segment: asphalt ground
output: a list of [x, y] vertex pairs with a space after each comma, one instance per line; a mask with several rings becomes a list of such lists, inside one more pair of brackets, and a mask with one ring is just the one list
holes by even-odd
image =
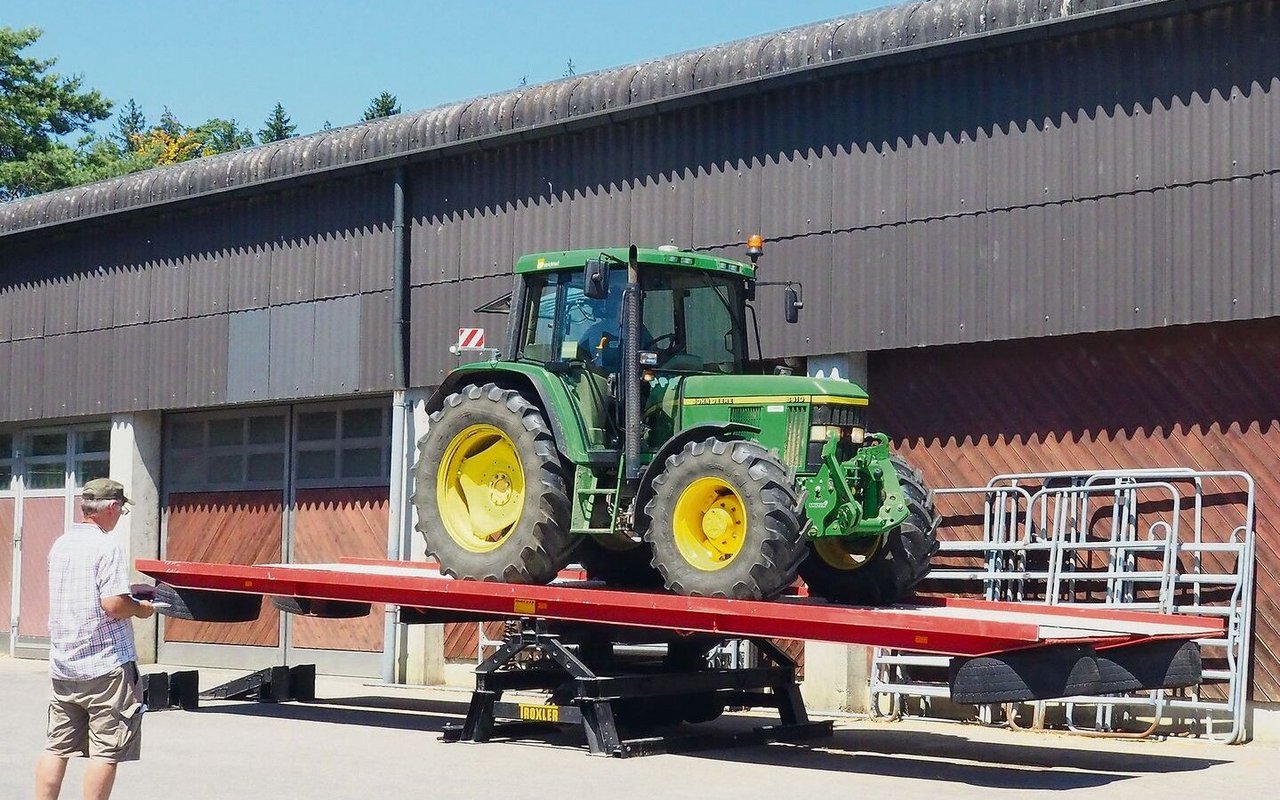
[[[1268, 741], [1234, 747], [1195, 740], [1136, 741], [1098, 740], [1063, 734], [1030, 733], [943, 722], [881, 722], [839, 717], [834, 736], [807, 744], [758, 745], [624, 759], [589, 756], [577, 736], [480, 744], [439, 742], [441, 726], [462, 720], [469, 694], [460, 690], [384, 687], [355, 679], [319, 678], [315, 703], [204, 702], [199, 710], [150, 712], [145, 718], [143, 760], [120, 768], [114, 797], [177, 800], [253, 800], [257, 798], [545, 798], [806, 798], [848, 796], [960, 800], [1052, 791], [1062, 798], [1272, 797], [1280, 778], [1280, 747]], [[31, 798], [34, 763], [43, 745], [48, 687], [45, 662], [0, 659], [0, 799]], [[728, 715], [704, 727], [723, 734], [769, 721], [746, 715]], [[61, 797], [79, 798], [84, 760], [73, 760]], [[236, 674], [202, 670], [204, 689]]]

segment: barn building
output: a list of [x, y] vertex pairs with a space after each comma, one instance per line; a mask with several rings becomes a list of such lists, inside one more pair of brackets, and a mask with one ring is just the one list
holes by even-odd
[[[1257, 583], [1251, 697], [1258, 704], [1280, 702], [1280, 285], [1280, 5], [1266, 0], [936, 0], [913, 3], [167, 167], [0, 205], [0, 536], [13, 541], [12, 557], [0, 557], [0, 635], [13, 653], [38, 656], [46, 640], [44, 555], [73, 513], [77, 485], [107, 472], [129, 484], [139, 506], [122, 527], [134, 557], [254, 562], [421, 555], [407, 497], [423, 401], [459, 358], [448, 351], [460, 326], [503, 326], [471, 311], [509, 289], [512, 260], [520, 253], [634, 243], [738, 254], [749, 233], [765, 235], [764, 274], [803, 281], [807, 306], [797, 326], [760, 314], [765, 351], [867, 384], [875, 421], [938, 487], [980, 485], [996, 473], [1088, 467], [1181, 466], [1246, 470], [1257, 480]], [[142, 646], [160, 662], [243, 667], [310, 660], [329, 672], [438, 679], [442, 660], [475, 658], [475, 625], [405, 633], [382, 616], [334, 622], [282, 617], [270, 608], [252, 627], [164, 622]]]

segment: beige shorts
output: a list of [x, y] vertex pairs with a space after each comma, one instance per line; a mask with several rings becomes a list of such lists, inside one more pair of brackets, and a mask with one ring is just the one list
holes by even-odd
[[60, 757], [82, 756], [114, 763], [139, 760], [141, 750], [141, 734], [143, 711], [142, 696], [136, 664], [130, 662], [101, 677], [83, 681], [52, 680], [53, 694], [49, 705], [46, 751]]

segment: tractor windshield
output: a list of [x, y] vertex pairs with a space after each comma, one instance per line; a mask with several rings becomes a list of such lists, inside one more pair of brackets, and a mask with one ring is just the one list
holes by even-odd
[[[743, 314], [744, 304], [740, 281], [700, 270], [681, 270], [641, 265], [642, 313], [639, 347], [645, 366], [668, 371], [740, 373], [745, 350]], [[578, 360], [608, 374], [621, 369], [621, 311], [626, 269], [614, 270], [607, 298], [596, 300], [585, 297], [581, 272], [564, 272], [533, 276], [526, 282], [530, 309], [524, 323], [521, 352], [522, 357], [539, 361]]]
[[652, 366], [663, 371], [741, 373], [745, 354], [744, 309], [741, 281], [701, 270], [683, 270], [650, 267], [641, 269], [642, 307], [642, 333], [640, 345], [643, 360], [646, 352], [655, 354]]

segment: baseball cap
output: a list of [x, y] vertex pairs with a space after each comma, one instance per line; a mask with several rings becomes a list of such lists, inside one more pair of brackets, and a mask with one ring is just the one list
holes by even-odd
[[123, 484], [107, 478], [99, 478], [88, 481], [84, 486], [81, 493], [81, 497], [86, 500], [120, 500], [131, 505], [132, 501], [125, 494]]

